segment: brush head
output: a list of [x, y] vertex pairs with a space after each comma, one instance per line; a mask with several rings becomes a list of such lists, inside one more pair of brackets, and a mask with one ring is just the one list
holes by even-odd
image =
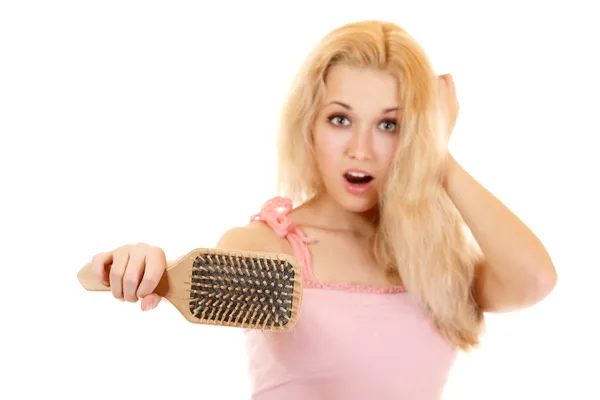
[[200, 323], [209, 323], [267, 330], [285, 330], [295, 323], [300, 301], [300, 272], [288, 257], [254, 253], [234, 253], [229, 251], [201, 250], [191, 255], [193, 260], [191, 271], [190, 294], [188, 304], [190, 314]]

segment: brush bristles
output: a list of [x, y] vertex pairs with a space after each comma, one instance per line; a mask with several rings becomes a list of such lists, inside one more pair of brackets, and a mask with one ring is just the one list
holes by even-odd
[[205, 253], [196, 257], [192, 270], [189, 308], [193, 316], [202, 320], [230, 325], [267, 330], [281, 329], [292, 320], [294, 301], [294, 287], [296, 276], [293, 266], [287, 261], [262, 257], [252, 257], [240, 255], [222, 255]]

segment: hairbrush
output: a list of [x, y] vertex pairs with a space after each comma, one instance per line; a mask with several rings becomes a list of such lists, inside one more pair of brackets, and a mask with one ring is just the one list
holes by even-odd
[[[302, 297], [302, 275], [295, 259], [290, 255], [258, 252], [244, 252], [228, 250], [200, 248], [193, 250], [181, 257], [166, 269], [154, 292], [162, 297], [167, 298], [185, 318], [192, 323], [227, 326], [273, 331], [287, 331], [295, 325], [301, 305]], [[82, 286], [88, 291], [110, 291], [110, 287], [103, 284], [92, 271], [91, 263], [87, 263], [78, 273], [78, 278]]]

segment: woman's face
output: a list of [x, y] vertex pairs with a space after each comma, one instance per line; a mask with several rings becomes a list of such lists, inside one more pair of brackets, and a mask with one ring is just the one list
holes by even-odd
[[385, 180], [388, 168], [392, 160], [399, 137], [399, 113], [397, 101], [398, 83], [394, 77], [383, 71], [372, 69], [360, 69], [342, 65], [331, 68], [326, 81], [326, 88], [323, 105], [319, 111], [313, 126], [313, 137], [318, 168], [328, 194], [345, 209], [355, 212], [366, 212], [378, 204], [378, 188]]

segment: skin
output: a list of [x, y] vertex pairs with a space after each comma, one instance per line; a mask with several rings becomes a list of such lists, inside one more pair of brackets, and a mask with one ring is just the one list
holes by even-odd
[[[377, 187], [383, 181], [394, 154], [399, 137], [397, 126], [399, 109], [396, 97], [399, 88], [397, 82], [392, 76], [376, 70], [361, 70], [343, 66], [335, 66], [331, 71], [326, 82], [327, 90], [322, 107], [313, 126], [313, 137], [318, 168], [324, 182], [328, 195], [346, 211], [362, 214], [369, 213], [377, 204]], [[344, 187], [345, 182], [342, 175], [349, 168], [364, 170], [374, 177], [374, 184], [365, 194], [357, 196], [348, 192]]]
[[[478, 267], [478, 277], [474, 286], [474, 297], [483, 310], [489, 312], [505, 312], [514, 311], [532, 306], [544, 299], [556, 286], [557, 274], [551, 258], [539, 238], [508, 208], [504, 204], [477, 181], [450, 155], [448, 166], [443, 184], [445, 190], [471, 230], [485, 257], [485, 261]], [[447, 135], [451, 135], [458, 116], [459, 108], [455, 87], [451, 75], [440, 76], [441, 98], [451, 126]]]
[[[377, 187], [384, 180], [396, 145], [400, 139], [396, 127], [396, 120], [401, 117], [396, 99], [397, 83], [391, 75], [377, 70], [335, 66], [327, 77], [325, 99], [313, 125], [313, 137], [318, 167], [326, 189], [316, 198], [292, 211], [289, 216], [310, 237], [317, 241], [310, 245], [314, 274], [318, 280], [381, 286], [389, 286], [383, 272], [369, 255], [367, 239], [375, 227], [370, 223], [377, 201]], [[556, 270], [542, 243], [512, 212], [464, 170], [451, 155], [443, 186], [471, 229], [485, 256], [485, 262], [478, 266], [479, 272], [474, 290], [476, 299], [485, 311], [503, 312], [528, 307], [542, 300], [556, 286]], [[161, 249], [144, 244], [126, 246], [94, 256], [92, 263], [98, 277], [110, 285], [115, 298], [132, 302], [141, 299], [142, 310], [154, 309], [160, 301], [160, 297], [152, 293], [168, 264]], [[217, 244], [217, 248], [294, 254], [287, 240], [278, 237], [265, 223], [253, 222], [246, 226], [233, 228], [224, 233]], [[450, 124], [448, 135], [452, 133], [459, 109], [451, 75], [440, 76], [440, 97]], [[375, 179], [371, 188], [362, 195], [351, 194], [345, 188], [343, 173], [347, 168], [357, 168], [368, 171]]]

